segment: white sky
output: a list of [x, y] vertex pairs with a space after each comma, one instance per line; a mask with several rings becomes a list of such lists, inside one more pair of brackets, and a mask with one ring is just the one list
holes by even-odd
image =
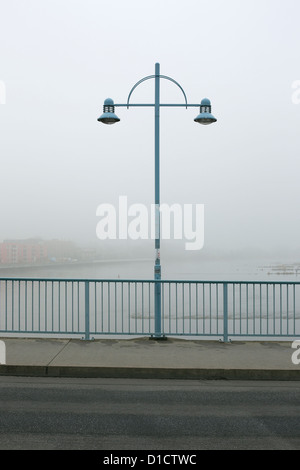
[[[171, 108], [161, 110], [161, 203], [205, 203], [205, 249], [218, 251], [246, 249], [296, 251], [300, 248], [299, 182], [300, 170], [300, 106], [292, 102], [293, 82], [300, 79], [300, 0], [150, 0], [115, 0], [111, 2], [99, 0], [0, 0], [0, 78], [6, 85], [6, 105], [0, 105], [0, 192], [1, 196], [0, 239], [39, 236], [46, 238], [70, 238], [77, 241], [96, 241], [96, 207], [102, 203], [117, 204], [120, 195], [127, 195], [129, 203], [151, 204], [154, 200], [154, 114], [152, 108], [116, 108], [121, 122], [113, 126], [105, 126], [97, 122], [105, 98], [110, 97], [116, 102], [126, 103], [129, 90], [139, 79], [154, 73], [155, 62], [160, 62], [161, 74], [168, 75], [180, 83], [190, 103], [196, 103], [208, 96], [218, 122], [210, 126], [200, 126], [193, 121], [199, 109]], [[154, 98], [154, 81], [150, 80], [137, 87], [130, 102], [152, 102]], [[165, 80], [161, 86], [161, 102], [183, 102], [183, 95], [174, 84]]]

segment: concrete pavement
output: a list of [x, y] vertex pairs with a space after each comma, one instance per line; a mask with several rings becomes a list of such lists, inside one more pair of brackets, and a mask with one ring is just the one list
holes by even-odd
[[300, 380], [300, 365], [293, 364], [292, 355], [296, 350], [291, 348], [292, 340], [283, 342], [269, 341], [234, 341], [229, 343], [207, 340], [188, 340], [168, 337], [166, 341], [152, 341], [147, 337], [124, 339], [98, 339], [90, 341], [86, 341], [79, 339], [66, 339], [6, 338], [2, 337], [6, 347], [6, 364], [0, 366], [0, 375], [38, 376], [49, 377], [99, 377], [122, 378], [203, 379], [276, 380]]

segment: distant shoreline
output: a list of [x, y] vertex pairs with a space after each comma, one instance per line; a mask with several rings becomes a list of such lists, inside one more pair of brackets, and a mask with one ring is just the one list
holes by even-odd
[[120, 259], [103, 259], [99, 260], [79, 261], [74, 261], [57, 263], [53, 262], [42, 264], [20, 264], [4, 265], [0, 265], [0, 270], [25, 269], [53, 268], [65, 267], [78, 266], [86, 266], [98, 264], [113, 263], [120, 263], [139, 262], [143, 262], [147, 261], [151, 262], [153, 260], [150, 258], [137, 258], [133, 259], [127, 258], [122, 258]]

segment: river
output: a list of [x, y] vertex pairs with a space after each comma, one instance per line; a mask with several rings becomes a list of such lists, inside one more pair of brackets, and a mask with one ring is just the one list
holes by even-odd
[[[169, 280], [227, 281], [300, 281], [300, 264], [289, 260], [285, 262], [259, 259], [231, 259], [227, 257], [222, 259], [207, 259], [199, 261], [187, 260], [162, 260], [162, 279]], [[77, 262], [61, 264], [50, 264], [42, 266], [21, 266], [1, 267], [0, 272], [0, 277], [4, 278], [8, 277], [60, 279], [132, 279], [142, 280], [153, 279], [154, 264], [152, 259], [118, 259], [116, 260], [104, 260], [81, 263]]]

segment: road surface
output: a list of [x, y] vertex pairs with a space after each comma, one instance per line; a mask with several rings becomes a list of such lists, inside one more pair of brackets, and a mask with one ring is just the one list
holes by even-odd
[[240, 449], [300, 449], [300, 382], [181, 381], [177, 380], [90, 379], [0, 377], [0, 449], [87, 450], [187, 450]]

